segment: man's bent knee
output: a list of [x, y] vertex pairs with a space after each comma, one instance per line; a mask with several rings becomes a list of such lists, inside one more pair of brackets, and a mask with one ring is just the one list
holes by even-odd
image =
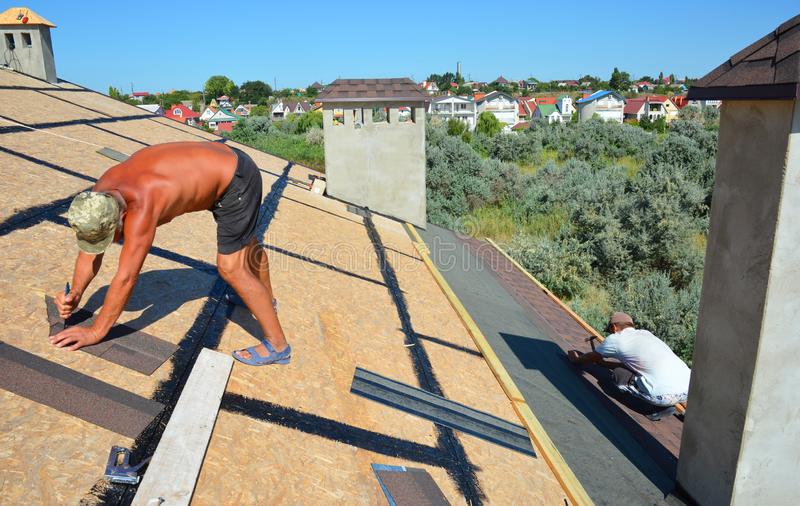
[[244, 270], [244, 261], [245, 250], [241, 250], [239, 251], [228, 255], [218, 254], [217, 261], [218, 272], [224, 280], [228, 281], [241, 275]]

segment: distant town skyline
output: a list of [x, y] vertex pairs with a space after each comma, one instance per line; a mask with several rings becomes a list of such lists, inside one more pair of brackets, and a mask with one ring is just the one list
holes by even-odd
[[[424, 3], [411, 10], [415, 16], [403, 16], [380, 4], [353, 2], [327, 13], [328, 3], [304, 2], [302, 12], [294, 5], [254, 4], [225, 10], [218, 4], [204, 0], [163, 3], [143, 0], [134, 6], [95, 1], [82, 2], [80, 10], [68, 2], [30, 1], [26, 5], [58, 26], [52, 32], [58, 76], [104, 92], [112, 85], [127, 93], [134, 91], [164, 92], [174, 89], [200, 90], [208, 76], [222, 73], [237, 83], [260, 79], [271, 86], [301, 88], [315, 81], [326, 83], [340, 77], [410, 77], [419, 83], [432, 73], [456, 72], [456, 62], [460, 60], [464, 77], [487, 82], [501, 75], [512, 81], [536, 76], [539, 80], [572, 79], [588, 74], [607, 80], [615, 66], [635, 77], [674, 73], [677, 78], [700, 77], [740, 49], [745, 43], [759, 38], [799, 11], [795, 1], [777, 0], [754, 10], [749, 2], [712, 0], [681, 10], [662, 7], [657, 17], [640, 7], [598, 9], [597, 4], [579, 0], [566, 8], [536, 9], [536, 16], [520, 17], [518, 8], [492, 13], [492, 22], [482, 26], [480, 12], [489, 10], [485, 3], [468, 2], [446, 16], [446, 9], [421, 17], [419, 11], [429, 11]], [[524, 19], [538, 20], [549, 17], [553, 23], [532, 22], [526, 28]], [[469, 18], [464, 23], [449, 23], [453, 16]]]

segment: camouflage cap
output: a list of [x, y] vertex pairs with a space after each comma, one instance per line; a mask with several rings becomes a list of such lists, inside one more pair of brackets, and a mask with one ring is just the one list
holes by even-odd
[[94, 255], [102, 253], [114, 239], [115, 231], [120, 215], [119, 204], [109, 193], [85, 191], [78, 194], [73, 200], [67, 215], [71, 228], [76, 231], [77, 242], [80, 249], [85, 252]]

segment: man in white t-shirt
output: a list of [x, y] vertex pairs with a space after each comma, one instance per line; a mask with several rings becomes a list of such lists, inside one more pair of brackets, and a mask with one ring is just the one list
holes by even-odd
[[[614, 381], [619, 390], [626, 392], [653, 405], [668, 408], [648, 417], [658, 419], [674, 412], [673, 404], [686, 401], [691, 372], [687, 365], [662, 341], [647, 330], [636, 329], [630, 316], [622, 312], [616, 312], [610, 317], [606, 331], [612, 333], [594, 351], [583, 354], [576, 350], [569, 350], [568, 357], [571, 362], [582, 365], [598, 364], [612, 369]], [[620, 363], [604, 361], [605, 358], [617, 359]]]

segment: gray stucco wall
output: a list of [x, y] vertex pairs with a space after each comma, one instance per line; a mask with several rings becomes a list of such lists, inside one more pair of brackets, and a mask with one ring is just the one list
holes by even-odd
[[[57, 83], [57, 78], [51, 37], [49, 27], [41, 25], [0, 25], [0, 46], [3, 57], [0, 61], [5, 63], [11, 68], [18, 72], [33, 76], [53, 83]], [[6, 34], [13, 34], [15, 46], [14, 51], [9, 51], [6, 44]], [[25, 47], [22, 33], [28, 33], [31, 37], [31, 47]]]
[[[425, 120], [424, 103], [326, 103], [323, 108], [327, 193], [332, 196], [362, 206], [368, 206], [371, 210], [401, 219], [422, 227], [426, 226], [425, 147]], [[372, 110], [376, 108], [389, 107], [389, 122], [372, 123]], [[409, 106], [413, 108], [414, 121], [398, 122], [398, 106]], [[334, 109], [344, 109], [344, 125], [333, 125]], [[353, 117], [354, 110], [360, 125], [358, 129]]]
[[678, 481], [701, 505], [746, 504], [791, 504], [796, 502], [795, 479], [800, 472], [800, 370], [796, 358], [800, 352], [800, 260], [800, 111], [795, 101], [731, 101], [723, 104], [711, 219], [690, 390], [678, 469]]

